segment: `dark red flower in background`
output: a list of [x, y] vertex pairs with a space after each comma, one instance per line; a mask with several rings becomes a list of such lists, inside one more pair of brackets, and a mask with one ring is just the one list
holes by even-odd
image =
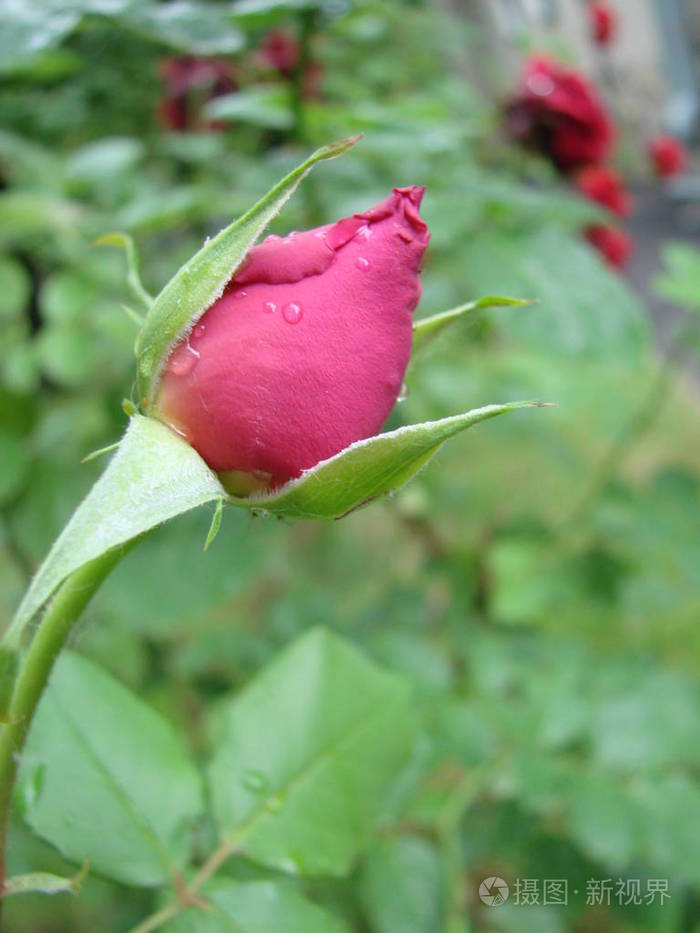
[[[262, 60], [266, 65], [288, 80], [293, 77], [297, 69], [301, 52], [300, 44], [297, 38], [287, 30], [281, 29], [272, 29], [266, 35], [259, 49]], [[311, 98], [319, 96], [322, 73], [322, 66], [313, 59], [309, 59], [305, 64], [301, 82], [304, 97]]]
[[620, 216], [626, 216], [630, 213], [632, 206], [632, 200], [620, 175], [612, 169], [606, 166], [591, 165], [586, 167], [577, 174], [575, 181], [576, 188], [586, 197], [601, 204]]
[[585, 164], [602, 161], [609, 153], [614, 137], [614, 127], [593, 85], [581, 73], [565, 68], [547, 57], [537, 56], [527, 60], [521, 79], [519, 91], [508, 107], [508, 129], [513, 137], [549, 156], [560, 171], [566, 172]]
[[667, 135], [658, 135], [649, 142], [649, 155], [655, 172], [659, 177], [664, 178], [677, 174], [683, 170], [687, 162], [687, 153], [683, 144], [677, 138]]
[[602, 0], [590, 0], [588, 7], [588, 11], [591, 33], [593, 40], [599, 45], [604, 46], [610, 43], [614, 37], [617, 30], [617, 17], [615, 12], [610, 5]]
[[586, 239], [602, 254], [610, 265], [618, 269], [622, 269], [630, 258], [633, 248], [633, 241], [628, 235], [619, 229], [602, 225], [592, 225], [585, 229]]
[[183, 131], [196, 128], [219, 129], [221, 124], [202, 121], [201, 113], [204, 106], [211, 99], [236, 90], [237, 86], [233, 65], [226, 60], [198, 58], [193, 56], [164, 58], [159, 64], [158, 73], [164, 84], [164, 92], [159, 105], [158, 114], [162, 124], [172, 130]]
[[286, 30], [280, 29], [272, 29], [266, 35], [260, 47], [260, 52], [267, 65], [286, 77], [291, 77], [297, 65], [300, 49], [299, 43], [296, 37]]

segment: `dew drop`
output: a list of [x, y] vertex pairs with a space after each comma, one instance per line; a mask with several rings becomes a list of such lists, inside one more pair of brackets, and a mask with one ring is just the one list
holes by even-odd
[[194, 329], [194, 336], [197, 338], [201, 338], [204, 334], [206, 330], [205, 324], [198, 324]]
[[395, 231], [398, 237], [405, 242], [409, 244], [413, 242], [413, 236], [406, 230], [400, 227]]
[[296, 324], [303, 318], [303, 311], [299, 303], [291, 302], [282, 309], [282, 315], [285, 321], [290, 324]]
[[368, 225], [364, 225], [360, 227], [355, 235], [356, 239], [365, 241], [369, 240], [372, 235], [372, 231]]
[[167, 371], [176, 376], [183, 377], [189, 375], [194, 369], [200, 358], [200, 353], [191, 347], [188, 341], [175, 349], [171, 355], [166, 367]]
[[406, 383], [403, 383], [401, 387], [400, 391], [397, 397], [397, 402], [403, 402], [408, 398], [410, 394], [410, 390]]
[[527, 80], [527, 86], [532, 93], [538, 96], [549, 96], [553, 91], [555, 86], [552, 78], [545, 74], [541, 73], [534, 73]]
[[272, 243], [278, 242], [282, 239], [279, 235], [273, 234], [271, 234], [266, 237], [266, 241]]
[[277, 309], [277, 305], [271, 301], [264, 302], [262, 307], [264, 312], [270, 314], [274, 313]]
[[247, 770], [243, 776], [243, 785], [249, 790], [255, 793], [262, 793], [268, 788], [268, 779], [262, 772], [254, 770]]
[[235, 291], [233, 295], [234, 299], [239, 300], [246, 298], [248, 293], [244, 290], [242, 289], [238, 289], [240, 290]]
[[366, 258], [361, 256], [356, 259], [355, 263], [356, 267], [362, 271], [367, 271], [370, 267], [370, 261]]

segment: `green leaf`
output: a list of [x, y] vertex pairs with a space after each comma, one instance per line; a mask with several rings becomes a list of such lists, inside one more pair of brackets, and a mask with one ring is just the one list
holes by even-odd
[[291, 105], [289, 89], [283, 86], [277, 87], [262, 86], [249, 88], [213, 99], [205, 108], [205, 114], [208, 119], [245, 122], [266, 128], [282, 130], [290, 129], [295, 121]]
[[343, 922], [299, 894], [289, 884], [267, 881], [238, 882], [224, 879], [211, 881], [198, 892], [204, 900], [203, 908], [190, 908], [179, 915], [168, 926], [169, 933], [270, 933], [343, 933], [348, 929]]
[[418, 354], [423, 351], [430, 342], [452, 324], [467, 314], [484, 308], [513, 306], [520, 307], [532, 304], [532, 300], [512, 298], [500, 296], [485, 296], [474, 301], [466, 303], [453, 309], [414, 322], [413, 329], [412, 360]]
[[37, 711], [20, 766], [17, 795], [24, 818], [36, 833], [51, 842], [69, 859], [79, 862], [86, 860], [92, 870], [124, 883], [148, 886], [168, 883], [189, 859], [193, 826], [203, 811], [202, 781], [181, 740], [169, 723], [96, 666], [77, 655], [66, 652], [59, 661]]
[[8, 256], [0, 256], [0, 311], [0, 323], [20, 318], [27, 304], [29, 298], [31, 287], [29, 276], [24, 267], [16, 260]]
[[86, 862], [81, 871], [71, 878], [67, 878], [46, 872], [33, 872], [15, 876], [6, 880], [4, 884], [3, 896], [9, 896], [18, 894], [35, 893], [50, 895], [65, 893], [76, 895], [80, 892], [80, 888], [88, 869]]
[[164, 287], [156, 298], [137, 340], [137, 371], [140, 396], [151, 402], [156, 389], [160, 370], [172, 345], [190, 329], [196, 321], [218, 297], [264, 229], [279, 212], [304, 177], [317, 162], [341, 155], [357, 142], [359, 137], [352, 137], [320, 148], [274, 187], [245, 214], [204, 245], [175, 275]]
[[106, 137], [87, 144], [72, 152], [66, 163], [65, 172], [67, 180], [95, 186], [103, 184], [105, 179], [133, 171], [143, 157], [145, 147], [141, 141], [130, 137]]
[[460, 258], [460, 269], [473, 293], [506, 293], [538, 296], [537, 313], [516, 315], [509, 319], [507, 338], [521, 346], [535, 346], [539, 353], [548, 352], [554, 355], [610, 361], [639, 361], [647, 350], [648, 324], [642, 307], [622, 278], [605, 267], [598, 255], [580, 238], [540, 223], [535, 228], [506, 234], [503, 230], [484, 231], [470, 241], [469, 247]]
[[379, 669], [339, 638], [317, 628], [301, 638], [220, 713], [218, 748], [208, 772], [215, 818], [223, 838], [253, 859], [271, 867], [299, 874], [345, 875], [367, 841], [387, 793], [409, 753], [413, 730], [407, 687], [402, 680]]
[[3, 4], [3, 28], [0, 34], [0, 71], [10, 71], [23, 65], [27, 59], [35, 58], [39, 52], [57, 44], [72, 31], [79, 21], [81, 15], [68, 5], [62, 6], [57, 5], [54, 9], [48, 8], [46, 4], [30, 3]]
[[155, 40], [183, 51], [198, 55], [230, 54], [238, 51], [245, 45], [245, 35], [234, 26], [226, 4], [220, 6], [216, 4], [196, 2], [192, 0], [178, 0], [178, 2], [166, 4], [152, 3], [143, 3], [130, 4], [122, 17], [122, 21]]
[[363, 865], [360, 877], [360, 895], [372, 929], [380, 933], [431, 933], [442, 928], [442, 876], [440, 856], [434, 845], [421, 838], [408, 836], [382, 840], [371, 852]]
[[670, 242], [663, 247], [663, 255], [666, 271], [654, 280], [654, 287], [658, 294], [667, 299], [682, 305], [694, 311], [700, 311], [700, 250], [686, 243], [680, 242]]
[[225, 492], [216, 477], [193, 449], [168, 428], [155, 420], [136, 415], [131, 420], [125, 436], [105, 472], [73, 515], [42, 564], [18, 609], [7, 635], [16, 638], [26, 622], [36, 613], [59, 585], [75, 570], [94, 558], [179, 514], [211, 500], [225, 497]]
[[480, 422], [514, 410], [543, 406], [541, 402], [528, 401], [486, 406], [466, 413], [430, 422], [407, 426], [353, 444], [333, 457], [323, 461], [273, 494], [261, 494], [244, 499], [230, 499], [234, 504], [292, 517], [307, 518], [338, 518], [384, 494], [397, 489], [413, 477], [435, 454], [446, 440]]

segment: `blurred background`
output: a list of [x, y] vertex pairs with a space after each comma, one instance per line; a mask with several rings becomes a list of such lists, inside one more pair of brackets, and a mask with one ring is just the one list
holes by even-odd
[[[491, 292], [538, 300], [526, 309], [495, 310], [459, 325], [408, 374], [409, 395], [391, 416], [390, 427], [516, 398], [544, 398], [559, 406], [492, 421], [454, 442], [403, 493], [334, 524], [284, 524], [227, 510], [220, 536], [205, 556], [201, 549], [211, 516], [205, 509], [159, 530], [122, 563], [90, 607], [72, 643], [185, 729], [199, 754], [208, 753], [204, 714], [211, 700], [242, 686], [294, 637], [312, 625], [328, 626], [410, 681], [419, 740], [381, 831], [351, 877], [313, 891], [361, 932], [426, 933], [445, 931], [690, 931], [700, 929], [700, 626], [700, 337], [699, 10], [692, 0], [476, 0], [308, 1], [4, 0], [0, 49], [0, 624], [6, 625], [34, 569], [105, 463], [80, 459], [119, 437], [127, 421], [120, 404], [134, 381], [134, 324], [120, 307], [130, 301], [122, 253], [90, 244], [106, 231], [125, 231], [137, 242], [145, 285], [155, 293], [202, 241], [248, 207], [315, 145], [361, 131], [365, 139], [347, 157], [316, 169], [275, 223], [277, 232], [324, 223], [382, 200], [393, 185], [426, 184], [423, 213], [433, 234], [424, 267], [421, 317]], [[7, 928], [23, 932], [124, 930], [154, 908], [149, 891], [124, 889], [90, 874], [79, 897], [11, 899], [6, 906]], [[12, 830], [11, 871], [72, 870], [18, 818]], [[493, 875], [511, 884], [511, 899], [495, 910], [478, 899], [479, 882]], [[569, 879], [569, 906], [541, 903], [543, 879]], [[516, 880], [538, 879], [540, 903], [516, 904]], [[585, 894], [588, 879], [610, 880], [613, 895], [598, 902]], [[654, 879], [666, 883], [667, 898], [645, 896]]]

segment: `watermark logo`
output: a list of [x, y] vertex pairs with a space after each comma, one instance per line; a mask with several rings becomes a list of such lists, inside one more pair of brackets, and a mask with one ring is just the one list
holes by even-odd
[[[553, 905], [568, 906], [570, 893], [581, 898], [585, 895], [586, 906], [606, 905], [610, 906], [616, 903], [620, 906], [663, 904], [671, 897], [668, 879], [651, 878], [645, 879], [627, 879], [610, 877], [603, 879], [588, 878], [585, 882], [585, 892], [581, 883], [570, 892], [568, 879], [559, 878], [555, 879], [519, 878], [514, 879], [511, 903], [516, 906], [527, 905]], [[488, 906], [499, 906], [507, 901], [511, 892], [508, 883], [498, 876], [491, 876], [480, 882], [478, 894], [482, 902]]]
[[483, 903], [489, 906], [498, 906], [506, 902], [509, 896], [509, 887], [505, 880], [496, 876], [492, 876], [483, 880], [479, 887], [479, 896]]

